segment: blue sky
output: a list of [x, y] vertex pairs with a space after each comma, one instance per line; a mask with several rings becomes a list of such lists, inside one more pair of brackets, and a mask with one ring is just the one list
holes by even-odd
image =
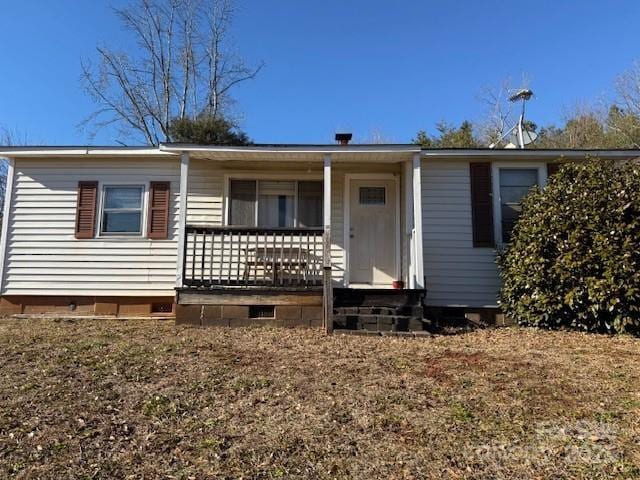
[[[239, 10], [233, 29], [238, 48], [248, 61], [263, 61], [267, 64], [257, 79], [238, 88], [236, 97], [243, 127], [256, 142], [331, 142], [336, 130], [352, 131], [362, 141], [378, 131], [390, 141], [407, 142], [422, 127], [433, 132], [436, 121], [445, 120], [456, 123], [466, 119], [479, 119], [483, 108], [478, 98], [483, 87], [497, 85], [508, 75], [517, 82], [526, 73], [537, 96], [530, 104], [528, 117], [540, 124], [559, 123], [566, 109], [577, 103], [610, 95], [615, 77], [640, 57], [637, 22], [640, 17], [640, 3], [636, 0], [540, 0], [533, 2], [486, 0], [447, 1], [331, 0], [239, 0]], [[89, 136], [76, 126], [93, 110], [93, 104], [79, 87], [80, 59], [94, 57], [96, 43], [126, 44], [127, 40], [108, 6], [124, 4], [126, 0], [22, 0], [0, 0], [0, 125], [27, 136], [29, 141], [50, 144], [86, 144]], [[93, 140], [93, 144], [113, 144], [118, 139], [114, 131], [104, 130]]]

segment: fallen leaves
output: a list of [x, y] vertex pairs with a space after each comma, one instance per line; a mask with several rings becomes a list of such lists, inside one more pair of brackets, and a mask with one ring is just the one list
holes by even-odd
[[325, 336], [314, 330], [190, 328], [159, 321], [85, 321], [69, 322], [0, 320], [0, 477], [33, 478], [367, 478], [449, 478], [631, 477], [640, 475], [635, 462], [640, 457], [638, 408], [640, 396], [640, 340], [571, 333], [510, 329], [478, 331], [462, 335], [419, 339]]

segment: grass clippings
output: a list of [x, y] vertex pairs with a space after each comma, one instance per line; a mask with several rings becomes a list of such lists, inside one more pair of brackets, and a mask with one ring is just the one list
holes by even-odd
[[639, 339], [517, 329], [483, 330], [456, 336], [416, 339], [331, 336], [310, 330], [254, 328], [241, 329], [176, 327], [169, 321], [98, 321], [0, 320], [0, 478], [170, 478], [174, 479], [239, 478], [371, 479], [376, 478], [640, 478], [640, 343]]

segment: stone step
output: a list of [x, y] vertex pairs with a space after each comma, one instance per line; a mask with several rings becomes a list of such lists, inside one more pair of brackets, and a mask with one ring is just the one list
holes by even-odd
[[423, 330], [422, 318], [418, 317], [403, 315], [386, 315], [364, 314], [351, 315], [345, 314], [335, 314], [333, 320], [335, 329], [362, 330], [389, 331], [400, 331]]

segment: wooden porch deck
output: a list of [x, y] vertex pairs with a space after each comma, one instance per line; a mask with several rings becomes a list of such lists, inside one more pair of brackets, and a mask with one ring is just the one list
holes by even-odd
[[181, 284], [176, 288], [177, 315], [202, 322], [211, 316], [215, 322], [250, 321], [254, 312], [272, 315], [256, 319], [263, 320], [299, 316], [305, 321], [310, 318], [309, 325], [316, 324], [318, 319], [329, 333], [332, 329], [332, 298], [330, 248], [330, 228], [270, 228], [187, 225], [185, 231]]

